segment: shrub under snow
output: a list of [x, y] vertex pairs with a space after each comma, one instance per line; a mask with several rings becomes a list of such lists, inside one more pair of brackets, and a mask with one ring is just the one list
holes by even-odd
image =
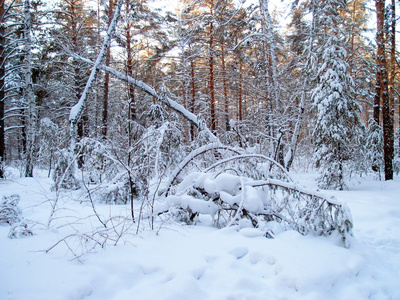
[[12, 226], [9, 233], [8, 238], [17, 238], [29, 236], [33, 235], [32, 231], [31, 231], [26, 222], [22, 217], [20, 208], [18, 207], [18, 203], [20, 199], [20, 196], [16, 194], [9, 196], [4, 196], [0, 203], [0, 225], [7, 224]]
[[0, 224], [6, 224], [11, 225], [20, 221], [21, 219], [21, 211], [18, 206], [18, 203], [20, 199], [19, 195], [13, 194], [15, 195], [8, 196], [4, 196], [1, 201], [0, 206]]
[[[226, 158], [222, 158], [209, 167], [197, 172], [188, 172], [181, 182], [173, 186], [186, 166], [199, 155], [201, 151], [197, 150], [188, 156], [183, 162], [171, 175], [168, 188], [154, 210], [158, 213], [171, 215], [180, 221], [188, 223], [194, 223], [202, 216], [208, 216], [212, 221], [214, 226], [221, 228], [227, 226], [245, 224], [264, 230], [266, 236], [271, 236], [269, 222], [280, 223], [283, 227], [296, 230], [302, 234], [328, 235], [335, 234], [340, 236], [345, 246], [349, 246], [348, 239], [352, 234], [352, 223], [351, 214], [348, 208], [333, 197], [330, 198], [317, 191], [308, 190], [292, 182], [289, 176], [281, 168], [279, 177], [272, 170], [271, 164], [256, 162], [256, 159], [269, 160], [261, 155], [247, 155], [243, 154]], [[268, 172], [263, 175], [259, 173], [255, 179], [247, 175], [256, 168]], [[217, 145], [209, 145], [204, 147], [204, 153], [218, 149]], [[269, 162], [279, 169], [279, 165], [270, 160]]]

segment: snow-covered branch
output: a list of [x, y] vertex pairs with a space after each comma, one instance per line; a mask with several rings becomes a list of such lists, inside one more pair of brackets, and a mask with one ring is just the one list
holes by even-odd
[[186, 157], [175, 169], [171, 172], [169, 180], [167, 184], [167, 189], [165, 193], [166, 197], [167, 196], [173, 183], [179, 175], [184, 168], [195, 158], [200, 155], [212, 150], [227, 150], [235, 153], [239, 155], [240, 155], [240, 152], [230, 147], [222, 145], [220, 142], [215, 142], [198, 148], [194, 150], [188, 155]]
[[100, 68], [99, 68], [106, 54], [108, 48], [111, 42], [111, 39], [116, 27], [118, 18], [119, 18], [121, 6], [122, 6], [123, 0], [118, 0], [115, 10], [113, 18], [108, 29], [107, 34], [104, 39], [104, 42], [95, 62], [94, 62], [92, 71], [87, 82], [84, 90], [77, 104], [72, 107], [70, 113], [69, 119], [71, 124], [70, 132], [71, 136], [71, 152], [75, 146], [76, 141], [75, 140], [76, 129], [76, 125], [81, 116], [82, 115], [85, 103], [96, 76]]
[[[161, 102], [169, 107], [175, 111], [199, 129], [205, 131], [209, 137], [211, 141], [216, 141], [217, 139], [215, 136], [207, 127], [204, 120], [200, 119], [194, 114], [188, 111], [188, 110], [165, 94], [158, 93], [153, 87], [147, 84], [142, 81], [135, 79], [110, 67], [103, 64], [101, 64], [97, 67], [113, 75], [117, 78], [133, 85], [137, 88], [155, 98], [156, 100]], [[90, 60], [80, 56], [74, 53], [69, 54], [77, 59], [78, 59], [90, 64], [95, 64]]]
[[286, 176], [290, 181], [293, 181], [288, 173], [284, 167], [273, 159], [263, 155], [257, 154], [243, 154], [245, 155], [240, 155], [223, 159], [217, 162], [205, 170], [205, 172], [208, 172], [213, 169], [222, 164], [226, 163], [230, 161], [235, 160], [250, 158], [260, 158], [264, 160], [266, 160], [270, 162], [274, 165], [278, 167]]

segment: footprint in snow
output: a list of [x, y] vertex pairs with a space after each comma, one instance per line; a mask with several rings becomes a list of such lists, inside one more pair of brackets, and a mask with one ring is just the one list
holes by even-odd
[[160, 268], [156, 266], [140, 266], [141, 269], [144, 275], [146, 275], [151, 274], [160, 270]]
[[163, 284], [164, 282], [164, 284], [169, 282], [173, 280], [174, 278], [175, 280], [176, 275], [173, 273], [168, 273], [164, 278], [162, 281]]
[[270, 265], [272, 265], [276, 264], [277, 261], [275, 257], [271, 256], [270, 255], [267, 259], [267, 263]]
[[205, 273], [206, 270], [203, 266], [202, 268], [198, 268], [192, 271], [191, 273], [195, 279], [200, 280], [203, 276]]
[[211, 263], [215, 262], [218, 258], [217, 256], [208, 256], [205, 258], [207, 263]]
[[248, 254], [249, 251], [248, 250], [246, 247], [239, 247], [235, 248], [229, 251], [229, 253], [236, 257], [237, 259], [241, 259], [243, 257]]
[[263, 256], [261, 253], [257, 252], [253, 252], [249, 255], [250, 259], [250, 262], [254, 265], [258, 263], [262, 260]]

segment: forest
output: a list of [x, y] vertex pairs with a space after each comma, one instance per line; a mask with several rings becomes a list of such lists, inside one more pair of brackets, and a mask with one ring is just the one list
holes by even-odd
[[[47, 171], [53, 182], [52, 191], [85, 190], [100, 223], [106, 227], [106, 222], [99, 217], [94, 206], [97, 202], [130, 205], [131, 221], [140, 223], [143, 218], [150, 221], [153, 228], [155, 218], [166, 214], [192, 225], [203, 214], [210, 215], [216, 228], [228, 227], [244, 219], [256, 227], [273, 220], [281, 222], [303, 234], [312, 232], [325, 236], [338, 231], [346, 245], [352, 226], [350, 214], [345, 205], [322, 194], [299, 186], [291, 179], [290, 171], [294, 168], [318, 171], [317, 183], [320, 189], [345, 190], [349, 178], [371, 174], [388, 182], [400, 169], [399, 100], [399, 64], [396, 46], [396, 1], [375, 0], [373, 4], [363, 0], [293, 1], [287, 4], [288, 25], [281, 25], [282, 17], [267, 0], [252, 3], [227, 0], [181, 0], [174, 11], [156, 8], [150, 1], [115, 0], [103, 1], [68, 0], [50, 1], [24, 0], [2, 1], [0, 7], [0, 178], [7, 178], [7, 167], [18, 168], [22, 177], [33, 177], [35, 168]], [[135, 211], [135, 203], [140, 203], [139, 212]]]
[[400, 187], [400, 62], [397, 42], [399, 0], [144, 0], [0, 0], [0, 245], [0, 299], [96, 299], [191, 300], [340, 299], [400, 299], [400, 204], [399, 199]]

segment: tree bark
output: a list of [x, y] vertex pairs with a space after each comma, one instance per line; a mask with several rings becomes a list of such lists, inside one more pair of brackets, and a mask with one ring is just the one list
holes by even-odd
[[229, 117], [229, 103], [227, 87], [227, 74], [225, 56], [225, 48], [226, 47], [222, 46], [221, 53], [221, 61], [223, 86], [224, 107], [225, 130], [228, 131], [230, 130]]
[[[108, 113], [109, 91], [109, 82], [110, 80], [109, 73], [105, 72], [104, 87], [103, 103], [102, 118], [102, 135], [103, 139], [106, 139], [107, 135], [108, 125]], [[106, 25], [110, 26], [112, 19], [114, 1], [113, 0], [109, 0], [108, 17], [108, 24]], [[110, 65], [110, 62], [111, 54], [109, 46], [106, 53], [105, 63], [106, 67]]]
[[240, 59], [239, 64], [239, 74], [238, 91], [238, 120], [241, 121], [243, 120], [243, 105], [242, 88], [242, 62]]
[[[277, 61], [276, 52], [276, 47], [273, 30], [271, 17], [269, 11], [268, 4], [269, 0], [260, 0], [260, 6], [262, 10], [262, 13], [264, 20], [263, 24], [264, 28], [264, 34], [266, 34], [269, 44], [270, 63], [272, 72], [272, 93], [275, 101], [276, 109], [279, 114], [281, 113], [281, 106], [280, 93], [278, 81]], [[268, 65], [268, 62], [265, 63]]]
[[393, 118], [391, 116], [391, 112], [388, 88], [388, 74], [386, 65], [385, 48], [384, 28], [385, 14], [385, 0], [376, 0], [375, 2], [377, 18], [377, 62], [381, 75], [380, 83], [382, 104], [383, 104], [382, 111], [384, 143], [385, 180], [393, 180], [393, 168], [394, 146]]
[[[126, 61], [126, 65], [127, 75], [131, 77], [133, 77], [133, 51], [131, 45], [131, 24], [129, 21], [126, 25], [125, 31], [126, 45], [126, 55], [127, 53]], [[133, 85], [132, 84], [128, 84], [128, 94], [129, 112], [129, 116], [130, 120], [135, 120], [136, 118], [136, 114], [135, 93], [135, 89]], [[126, 3], [126, 14], [128, 15], [130, 12], [130, 0], [126, 0], [125, 5]]]
[[[395, 100], [395, 88], [396, 66], [396, 21], [395, 4], [395, 0], [391, 0], [390, 17], [391, 17], [390, 24], [391, 28], [390, 37], [391, 44], [390, 45], [390, 78], [389, 82], [390, 102], [390, 116], [392, 120], [394, 120]], [[400, 137], [399, 139], [399, 144], [400, 142]]]
[[26, 124], [27, 128], [26, 132], [27, 136], [27, 145], [25, 155], [25, 177], [33, 177], [34, 153], [36, 130], [37, 116], [37, 112], [35, 100], [35, 96], [33, 91], [32, 72], [32, 46], [31, 33], [32, 27], [31, 22], [30, 11], [31, 9], [30, 0], [25, 0], [24, 7], [24, 37], [25, 41], [24, 52], [25, 71], [24, 69], [25, 81], [25, 86], [23, 92], [23, 99], [27, 102], [28, 108], [26, 115], [27, 115], [27, 120]]
[[375, 83], [375, 91], [373, 109], [373, 118], [376, 123], [376, 124], [380, 124], [380, 112], [381, 106], [380, 108], [381, 96], [381, 73], [378, 61], [378, 57], [377, 59], [376, 73], [375, 78], [376, 76]]
[[[212, 19], [210, 23], [209, 34], [209, 80], [210, 102], [210, 108], [211, 126], [211, 130], [215, 135], [216, 129], [216, 119], [215, 96], [214, 75], [214, 48], [214, 30], [212, 21]], [[214, 7], [213, 1], [211, 1], [210, 6], [210, 14], [213, 15], [213, 5]]]
[[4, 178], [4, 169], [3, 169], [5, 150], [5, 141], [4, 118], [4, 112], [5, 90], [4, 80], [5, 70], [5, 58], [4, 60], [6, 44], [5, 33], [4, 19], [5, 15], [5, 0], [0, 0], [0, 178]]
[[[191, 59], [190, 65], [191, 69], [191, 94], [192, 92], [191, 99], [191, 103], [189, 109], [190, 112], [194, 114], [195, 110], [196, 94], [195, 74], [195, 66], [194, 59]], [[190, 124], [190, 133], [191, 139], [193, 142], [195, 133], [194, 131], [195, 129], [193, 124]]]

